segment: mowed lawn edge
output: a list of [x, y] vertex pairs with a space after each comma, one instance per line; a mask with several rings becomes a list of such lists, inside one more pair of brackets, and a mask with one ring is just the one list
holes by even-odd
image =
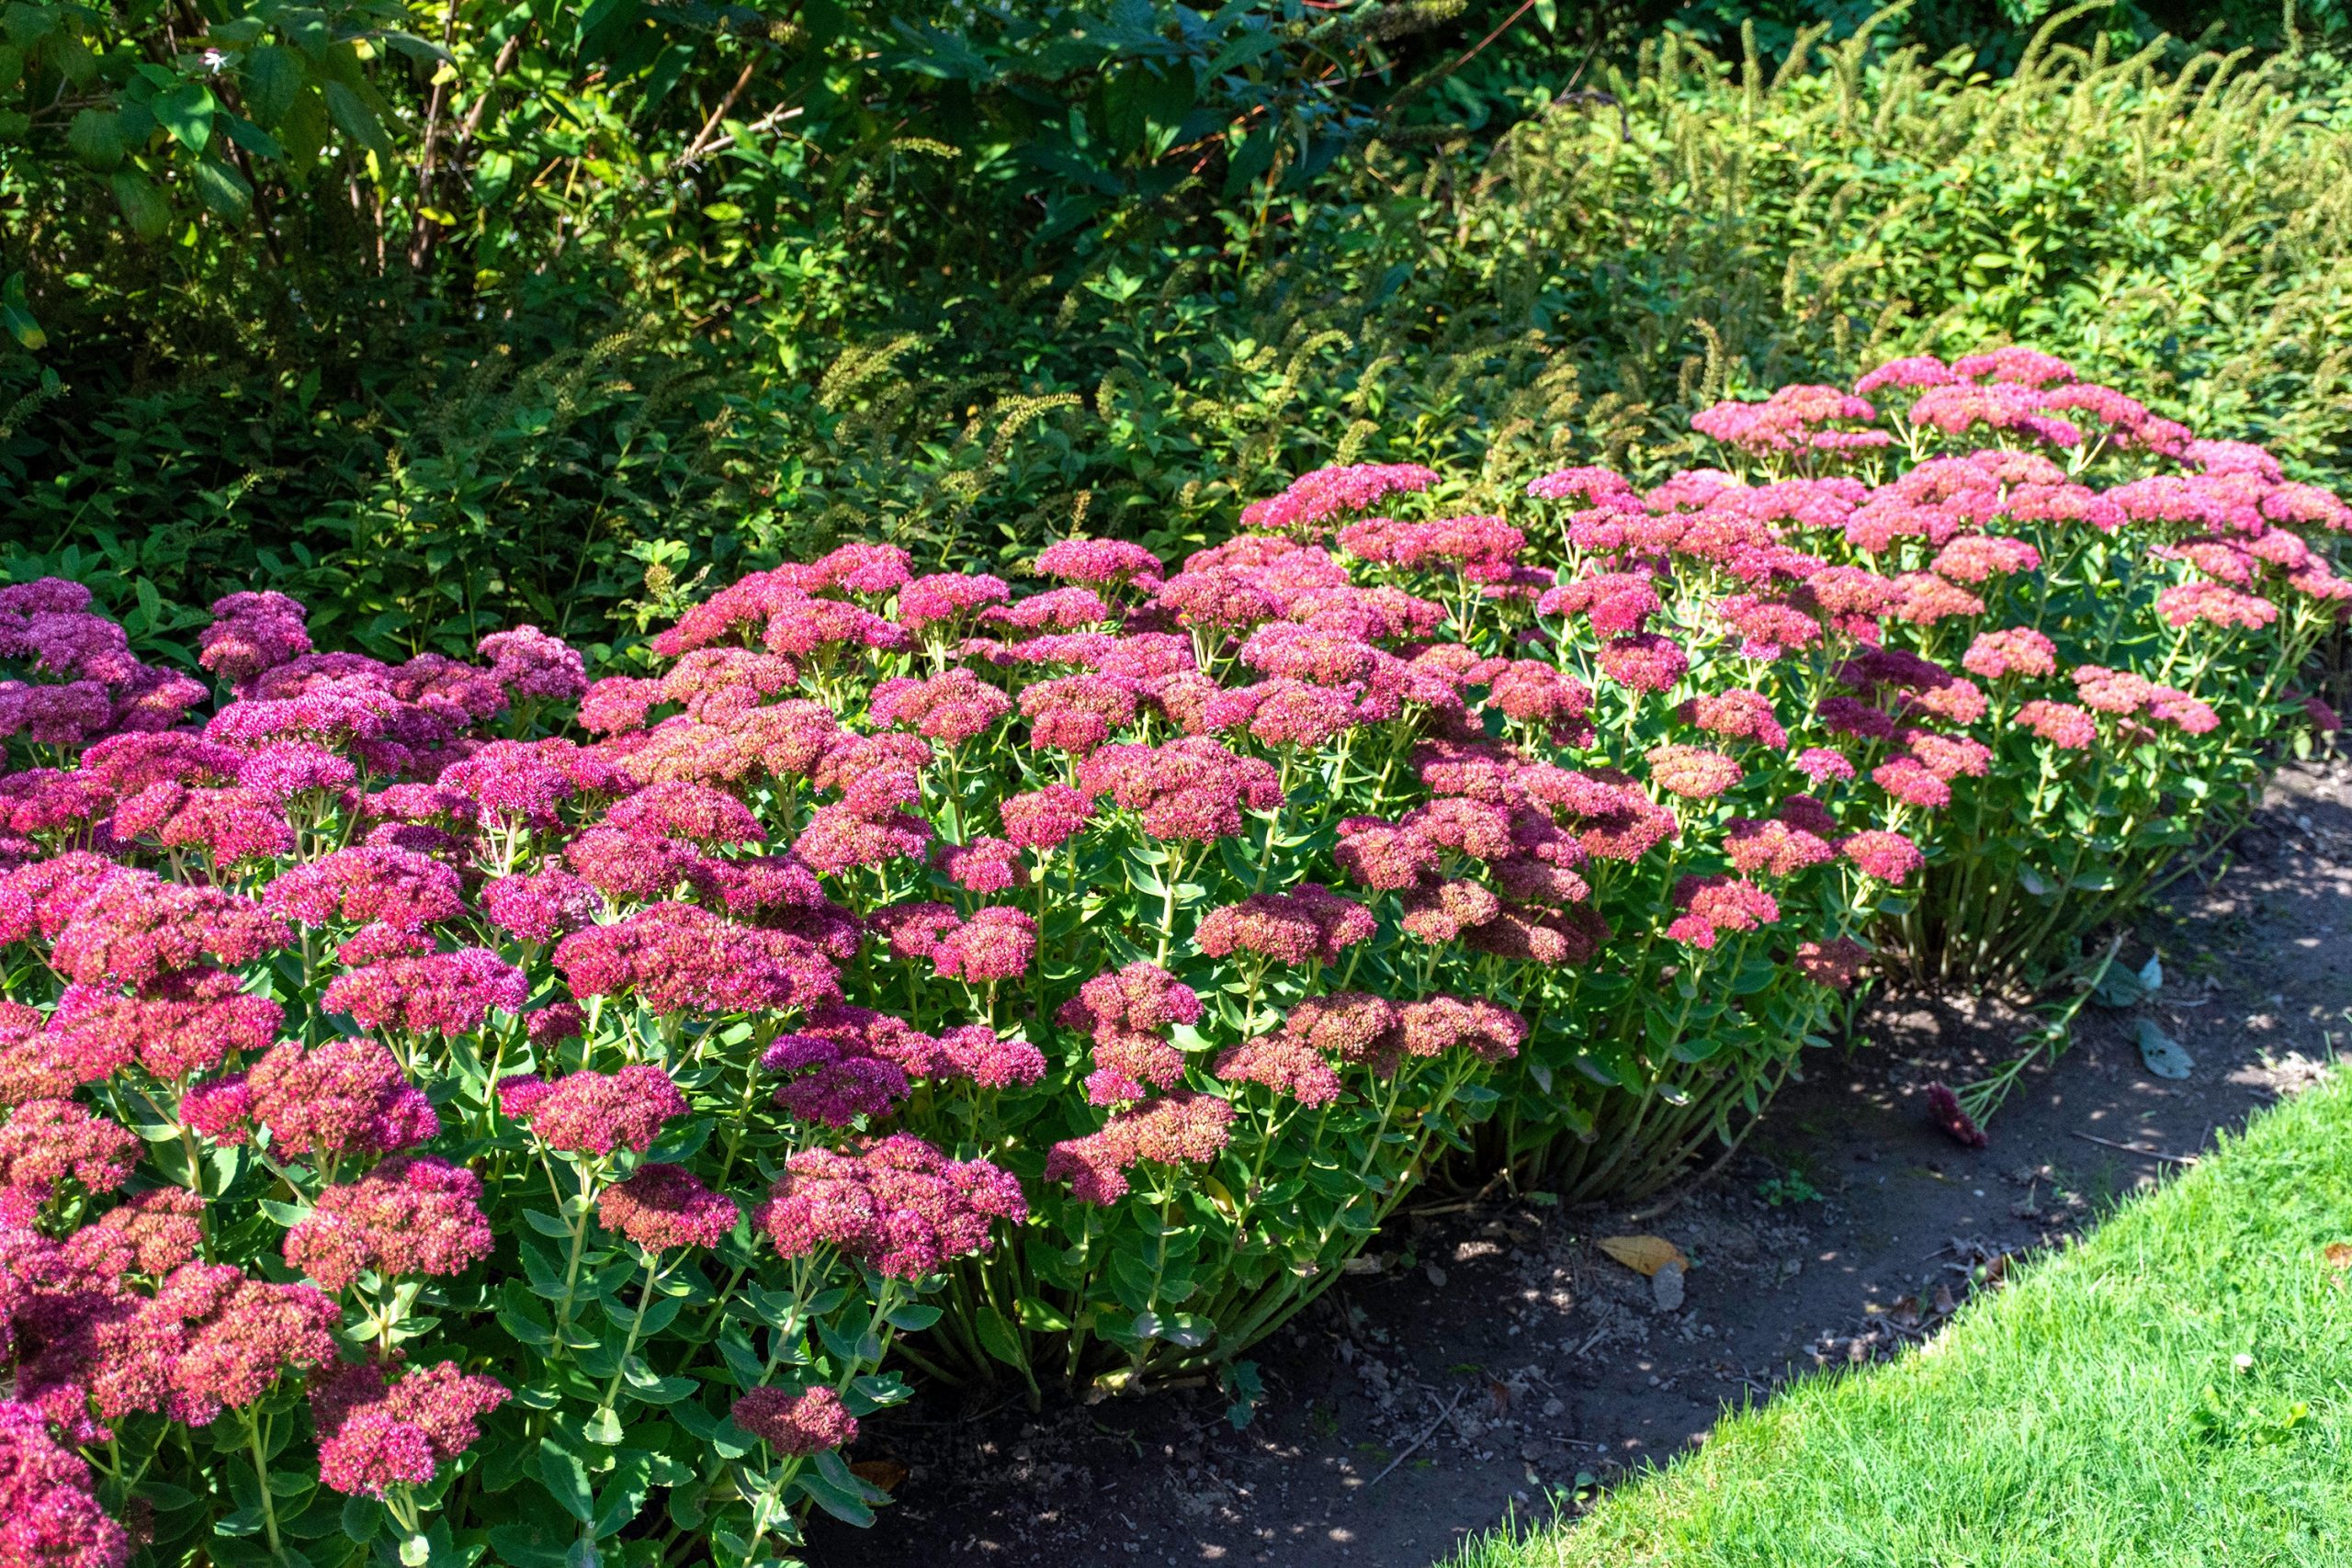
[[1577, 1522], [1498, 1534], [1467, 1547], [1448, 1568], [1569, 1568], [1583, 1564], [1824, 1568], [1832, 1563], [1984, 1568], [1989, 1565], [2352, 1564], [2352, 1272], [2328, 1256], [2331, 1243], [2352, 1242], [2352, 1089], [2341, 1079], [2264, 1112], [2187, 1172], [2120, 1207], [2082, 1244], [2021, 1269], [2006, 1288], [1973, 1300], [1935, 1342], [1893, 1364], [1809, 1380], [1770, 1402], [1726, 1416], [1702, 1449], [1619, 1488]]

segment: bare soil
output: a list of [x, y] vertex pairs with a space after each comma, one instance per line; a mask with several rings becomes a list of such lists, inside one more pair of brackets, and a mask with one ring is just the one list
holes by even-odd
[[[1969, 1082], [2014, 1056], [2032, 1019], [1990, 998], [1893, 992], [1868, 1006], [1856, 1051], [1814, 1057], [1730, 1162], [1664, 1213], [1581, 1211], [1514, 1201], [1403, 1216], [1384, 1232], [1371, 1263], [1255, 1355], [1267, 1396], [1246, 1430], [1235, 1430], [1214, 1387], [1029, 1410], [930, 1393], [870, 1423], [854, 1456], [895, 1481], [895, 1503], [870, 1533], [817, 1520], [809, 1556], [818, 1568], [1136, 1563], [1428, 1564], [1514, 1513], [1547, 1517], [1623, 1473], [1703, 1441], [1721, 1414], [1822, 1369], [1883, 1358], [1932, 1335], [1954, 1306], [2023, 1255], [2067, 1244], [2115, 1201], [2161, 1179], [2258, 1107], [2324, 1073], [2352, 1022], [2352, 765], [2339, 760], [2287, 769], [2217, 874], [2177, 885], [2124, 944], [2129, 964], [2160, 953], [2167, 982], [2153, 1001], [2127, 1011], [2084, 1010], [2064, 1055], [2029, 1073], [1992, 1123], [1989, 1147], [1962, 1148], [1933, 1125], [1924, 1106], [1926, 1084]], [[1691, 1259], [1681, 1303], [1597, 1248], [1600, 1236], [1663, 1235]], [[2190, 1077], [2168, 1082], [2146, 1071], [2134, 1041], [2139, 1018], [2152, 1018], [2196, 1059]]]

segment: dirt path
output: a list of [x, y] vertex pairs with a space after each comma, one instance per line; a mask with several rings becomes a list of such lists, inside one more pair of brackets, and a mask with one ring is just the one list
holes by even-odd
[[[1879, 1358], [1930, 1334], [1977, 1272], [2022, 1249], [2060, 1244], [2118, 1199], [2163, 1177], [2171, 1165], [2111, 1145], [2188, 1156], [2274, 1096], [2305, 1083], [2352, 1027], [2352, 765], [2338, 761], [2289, 770], [2211, 886], [2179, 886], [2123, 950], [2133, 965], [2160, 951], [2168, 982], [2154, 1002], [2132, 1012], [2085, 1011], [2067, 1055], [2023, 1080], [1982, 1151], [1961, 1148], [1928, 1124], [1921, 1089], [1937, 1078], [1963, 1083], [2015, 1055], [2022, 1021], [1996, 1003], [1894, 994], [1872, 1004], [1854, 1058], [1824, 1055], [1780, 1099], [1740, 1156], [1707, 1188], [1656, 1220], [1513, 1203], [1404, 1220], [1381, 1236], [1377, 1264], [1256, 1353], [1269, 1399], [1247, 1431], [1234, 1431], [1214, 1390], [1181, 1391], [1075, 1408], [971, 1410], [930, 1395], [872, 1423], [856, 1456], [907, 1466], [893, 1506], [870, 1533], [818, 1522], [809, 1558], [820, 1568], [1261, 1562], [1420, 1568], [1515, 1508], [1538, 1514], [1618, 1473], [1702, 1440], [1720, 1412], [1824, 1366]], [[1632, 1229], [1665, 1235], [1691, 1257], [1686, 1300], [1664, 1311], [1647, 1281], [1598, 1252], [1594, 1239]], [[2145, 1071], [2133, 1040], [2143, 1013], [2195, 1056], [2191, 1077], [2168, 1083]]]

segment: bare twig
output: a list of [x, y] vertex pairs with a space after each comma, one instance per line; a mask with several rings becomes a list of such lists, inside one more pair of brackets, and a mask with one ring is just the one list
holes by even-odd
[[674, 166], [692, 166], [703, 152], [705, 146], [752, 80], [761, 58], [755, 51], [747, 58], [739, 74], [688, 147], [675, 161]]
[[1442, 1408], [1438, 1418], [1418, 1438], [1396, 1457], [1367, 1483], [1367, 1488], [1377, 1483], [1425, 1444], [1447, 1423], [1467, 1390], [1458, 1389], [1453, 1400]]
[[2072, 1135], [2088, 1142], [2122, 1152], [2182, 1167], [2193, 1167], [2199, 1163], [2199, 1156], [2176, 1155], [2156, 1150], [2146, 1149], [2098, 1136], [2085, 1132], [2075, 1131]]

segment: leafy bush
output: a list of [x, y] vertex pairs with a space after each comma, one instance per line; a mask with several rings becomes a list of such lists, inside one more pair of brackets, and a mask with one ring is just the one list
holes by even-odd
[[[1217, 537], [1234, 508], [1295, 472], [1340, 459], [1423, 460], [1490, 506], [1526, 471], [1579, 459], [1613, 463], [1647, 483], [1703, 455], [1686, 422], [1713, 398], [1796, 380], [1844, 382], [1884, 355], [2036, 342], [2195, 421], [2263, 439], [2301, 479], [2344, 471], [2346, 107], [2332, 66], [2293, 54], [2248, 69], [2207, 56], [2181, 68], [2050, 47], [1993, 82], [1871, 35], [1750, 71], [1668, 39], [1586, 91], [1495, 108], [1488, 130], [1430, 140], [1403, 125], [1294, 187], [1286, 172], [1232, 201], [1204, 186], [1032, 254], [1038, 207], [984, 203], [974, 162], [855, 141], [803, 144], [813, 111], [670, 169], [739, 70], [742, 40], [712, 37], [672, 97], [646, 111], [533, 28], [509, 73], [564, 83], [594, 136], [583, 148], [551, 98], [492, 90], [478, 141], [522, 167], [612, 168], [480, 202], [463, 253], [438, 240], [425, 273], [374, 269], [372, 231], [289, 244], [309, 317], [283, 321], [284, 279], [213, 226], [192, 246], [128, 253], [96, 237], [28, 270], [29, 299], [53, 344], [0, 367], [0, 508], [8, 574], [84, 577], [158, 656], [224, 591], [264, 581], [305, 598], [337, 639], [387, 657], [463, 652], [490, 626], [526, 617], [595, 644], [625, 642], [664, 605], [660, 584], [725, 578], [858, 537], [900, 541], [926, 562], [1001, 567], [1076, 526], [1178, 552]], [[1457, 21], [1380, 47], [1458, 56], [1502, 17]], [[86, 220], [62, 184], [24, 208], [61, 225]], [[49, 188], [47, 166], [8, 152], [8, 178]], [[461, 47], [467, 73], [488, 71], [496, 44]], [[592, 236], [540, 265], [557, 231]]]

